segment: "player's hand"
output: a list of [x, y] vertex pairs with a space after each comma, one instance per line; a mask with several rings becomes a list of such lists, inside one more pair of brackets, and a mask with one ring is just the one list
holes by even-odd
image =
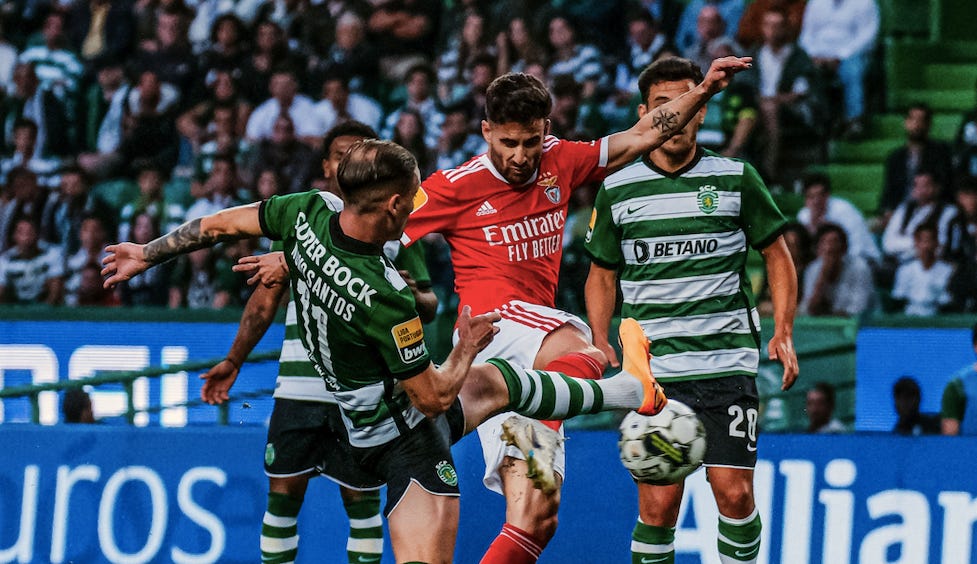
[[105, 248], [106, 255], [102, 260], [102, 266], [101, 274], [105, 280], [102, 286], [107, 289], [113, 287], [118, 283], [126, 281], [143, 272], [152, 266], [149, 262], [145, 260], [144, 246], [126, 242], [114, 245], [110, 245]]
[[287, 283], [289, 274], [289, 269], [282, 252], [273, 252], [260, 255], [252, 255], [243, 257], [231, 268], [235, 272], [246, 273], [249, 277], [247, 281], [247, 285], [254, 285], [259, 282], [266, 287], [272, 287]]
[[418, 292], [417, 285], [416, 281], [412, 277], [408, 271], [402, 269], [397, 271], [407, 284], [411, 291], [416, 296]]
[[608, 341], [604, 340], [603, 342], [593, 342], [594, 346], [604, 354], [611, 368], [620, 368], [620, 363], [616, 351]]
[[752, 57], [740, 57], [730, 56], [716, 59], [713, 61], [702, 83], [710, 95], [714, 94], [727, 87], [736, 73], [747, 69], [752, 66]]
[[780, 361], [784, 368], [782, 379], [782, 390], [787, 391], [794, 385], [799, 373], [799, 369], [796, 352], [793, 345], [791, 337], [778, 334], [775, 333], [768, 344], [768, 359]]
[[498, 312], [490, 312], [472, 317], [470, 306], [465, 305], [462, 310], [458, 320], [459, 344], [464, 343], [474, 348], [476, 354], [485, 348], [499, 331], [495, 323], [502, 319]]
[[214, 405], [222, 403], [228, 400], [229, 396], [228, 392], [236, 380], [239, 370], [230, 360], [225, 359], [213, 367], [206, 373], [200, 376], [204, 381], [201, 391], [201, 399], [209, 404]]

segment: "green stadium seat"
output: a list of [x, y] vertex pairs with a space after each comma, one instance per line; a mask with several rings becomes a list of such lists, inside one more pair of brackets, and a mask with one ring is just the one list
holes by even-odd
[[973, 92], [977, 79], [977, 64], [941, 63], [927, 65], [923, 70], [924, 82], [929, 89], [943, 89], [966, 90]]
[[94, 186], [91, 191], [92, 197], [97, 200], [103, 202], [117, 212], [120, 212], [123, 206], [139, 196], [139, 189], [137, 184], [127, 179], [118, 179], [100, 182]]
[[956, 89], [942, 88], [938, 89], [918, 88], [904, 88], [891, 94], [892, 109], [904, 109], [914, 102], [921, 100], [926, 102], [936, 112], [958, 112], [962, 113], [974, 107], [974, 88]]
[[[873, 117], [869, 132], [872, 138], [884, 138], [897, 141], [895, 146], [899, 146], [905, 142], [904, 121], [904, 114], [892, 113]], [[953, 140], [962, 120], [962, 112], [955, 112], [951, 113], [934, 113], [931, 134], [932, 138], [947, 141]]]
[[922, 38], [928, 38], [930, 33], [930, 3], [917, 0], [880, 0], [879, 5], [881, 16], [881, 33], [887, 37], [901, 37], [910, 36]]
[[836, 141], [831, 143], [829, 150], [829, 158], [832, 163], [849, 163], [853, 164], [862, 163], [866, 164], [881, 163], [891, 151], [903, 144], [903, 139], [896, 136], [878, 138], [856, 142]]
[[191, 180], [188, 178], [174, 176], [164, 187], [164, 197], [167, 201], [179, 204], [185, 208], [189, 207], [193, 203], [193, 199], [190, 193], [190, 188]]

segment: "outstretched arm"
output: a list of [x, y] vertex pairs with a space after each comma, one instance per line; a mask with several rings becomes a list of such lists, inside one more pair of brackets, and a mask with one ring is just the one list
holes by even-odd
[[613, 134], [608, 139], [608, 170], [612, 171], [655, 149], [676, 133], [682, 130], [708, 100], [713, 95], [727, 86], [735, 73], [750, 67], [752, 58], [748, 57], [726, 57], [714, 60], [703, 81], [687, 93], [669, 102], [650, 110], [630, 129]]
[[229, 398], [228, 392], [235, 382], [242, 364], [263, 336], [274, 319], [277, 310], [283, 296], [288, 287], [284, 285], [270, 286], [258, 285], [247, 302], [235, 337], [226, 358], [200, 377], [205, 381], [201, 389], [201, 399], [210, 404], [221, 404]]
[[171, 232], [143, 245], [131, 243], [122, 243], [106, 247], [107, 256], [103, 260], [102, 276], [106, 277], [104, 287], [109, 288], [120, 282], [126, 281], [155, 265], [160, 264], [177, 256], [199, 249], [213, 246], [219, 242], [237, 240], [262, 234], [258, 213], [260, 202], [228, 209], [187, 222]]
[[786, 391], [792, 387], [798, 376], [798, 363], [792, 340], [793, 324], [796, 311], [797, 297], [797, 277], [791, 256], [783, 237], [779, 236], [772, 244], [762, 250], [774, 311], [774, 334], [768, 344], [768, 358], [780, 361], [783, 365], [782, 390]]

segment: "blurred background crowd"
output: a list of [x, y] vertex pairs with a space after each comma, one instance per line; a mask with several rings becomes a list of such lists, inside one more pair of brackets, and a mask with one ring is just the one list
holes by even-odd
[[[699, 141], [707, 149], [753, 162], [793, 223], [787, 233], [798, 271], [802, 314], [861, 317], [879, 311], [929, 316], [948, 311], [977, 312], [977, 110], [956, 113], [956, 137], [938, 140], [930, 136], [935, 116], [927, 98], [888, 103], [884, 21], [876, 0], [443, 0], [11, 0], [0, 5], [0, 303], [214, 308], [242, 306], [249, 294], [245, 279], [229, 270], [238, 257], [265, 250], [267, 241], [249, 241], [195, 254], [142, 275], [112, 291], [101, 289], [100, 264], [105, 243], [123, 240], [145, 243], [185, 221], [234, 205], [322, 186], [322, 135], [348, 118], [364, 122], [416, 154], [423, 175], [458, 165], [486, 149], [480, 133], [485, 89], [495, 77], [510, 70], [535, 74], [549, 86], [554, 102], [551, 133], [563, 138], [588, 140], [629, 127], [636, 120], [638, 73], [659, 56], [684, 55], [706, 68], [713, 58], [733, 54], [754, 56], [754, 67], [711, 101]], [[596, 185], [575, 192], [565, 236], [559, 307], [582, 313], [582, 289], [588, 266], [582, 247]], [[432, 281], [446, 311], [454, 308], [449, 252], [436, 236], [425, 241]], [[878, 173], [849, 178], [830, 167], [868, 152]], [[764, 303], [762, 261], [750, 260], [751, 281]], [[897, 126], [875, 114], [900, 112]]]

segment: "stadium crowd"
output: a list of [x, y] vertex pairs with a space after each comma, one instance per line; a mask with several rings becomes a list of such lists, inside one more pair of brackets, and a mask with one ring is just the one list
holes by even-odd
[[[335, 124], [350, 118], [366, 123], [413, 152], [424, 175], [460, 164], [485, 150], [481, 129], [485, 89], [496, 76], [512, 70], [536, 75], [549, 86], [554, 100], [551, 133], [566, 139], [591, 139], [628, 127], [636, 118], [638, 73], [659, 56], [682, 55], [706, 67], [713, 58], [730, 54], [754, 56], [754, 68], [711, 102], [699, 138], [705, 148], [755, 163], [774, 192], [802, 184], [805, 204], [789, 234], [801, 288], [800, 307], [803, 314], [859, 316], [879, 310], [917, 315], [977, 310], [977, 109], [965, 116], [954, 145], [928, 138], [932, 114], [925, 103], [914, 104], [905, 115], [906, 144], [887, 158], [885, 187], [865, 187], [882, 194], [877, 216], [867, 218], [854, 205], [832, 194], [828, 176], [800, 174], [808, 164], [824, 161], [830, 141], [862, 137], [866, 126], [866, 79], [879, 34], [879, 10], [874, 0], [716, 0], [512, 1], [446, 0], [32, 0], [4, 13], [0, 45], [0, 303], [213, 308], [244, 305], [250, 288], [230, 268], [239, 257], [265, 250], [267, 242], [251, 241], [198, 253], [105, 292], [98, 269], [104, 244], [114, 240], [149, 241], [183, 222], [230, 206], [321, 186], [322, 136]], [[582, 290], [589, 263], [582, 246], [597, 186], [577, 190], [566, 226], [559, 306], [582, 313]], [[427, 237], [428, 263], [444, 311], [454, 309], [450, 264], [443, 240]]]

